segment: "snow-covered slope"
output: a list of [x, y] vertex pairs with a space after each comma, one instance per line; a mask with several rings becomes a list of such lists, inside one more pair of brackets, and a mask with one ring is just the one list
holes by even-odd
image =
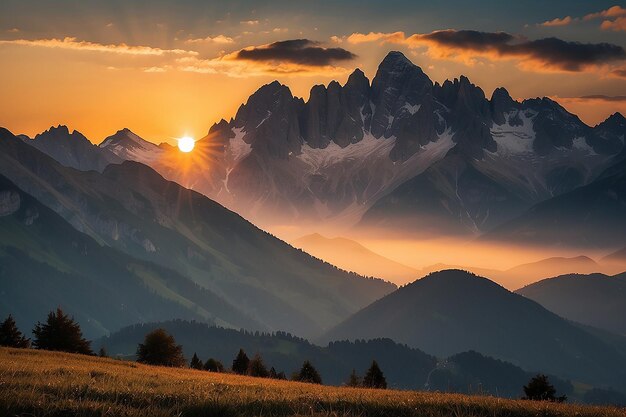
[[118, 131], [114, 134], [106, 138], [99, 146], [101, 149], [105, 149], [113, 153], [123, 160], [132, 160], [144, 163], [149, 165], [159, 159], [163, 154], [163, 149], [152, 143], [143, 139], [125, 127], [124, 129]]

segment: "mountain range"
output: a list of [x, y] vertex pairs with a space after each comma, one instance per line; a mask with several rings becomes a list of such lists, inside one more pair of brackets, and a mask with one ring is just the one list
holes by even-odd
[[440, 357], [471, 350], [512, 363], [526, 370], [547, 372], [566, 378], [598, 386], [610, 386], [624, 390], [626, 356], [623, 349], [626, 345], [626, 340], [620, 339], [617, 346], [556, 315], [530, 299], [510, 292], [489, 280], [461, 270], [447, 270], [434, 273], [405, 286], [366, 307], [322, 336], [320, 341], [369, 339], [385, 337]]
[[[375, 267], [343, 262], [350, 273], [292, 246], [256, 226], [277, 224], [292, 227], [312, 225], [397, 234], [410, 237], [451, 235], [488, 242], [599, 249], [612, 254], [601, 260], [623, 266], [626, 239], [626, 119], [618, 113], [592, 128], [549, 98], [515, 101], [503, 87], [488, 97], [465, 77], [437, 84], [398, 51], [387, 54], [372, 81], [356, 69], [343, 86], [336, 82], [313, 87], [308, 101], [293, 96], [288, 87], [273, 81], [252, 94], [231, 120], [217, 122], [188, 155], [167, 144], [156, 145], [123, 128], [96, 146], [80, 133], [59, 125], [31, 138], [0, 129], [0, 315], [14, 314], [20, 326], [31, 326], [58, 305], [79, 319], [89, 337], [112, 335], [105, 343], [125, 355], [148, 327], [181, 319], [197, 321], [180, 334], [188, 347], [201, 348], [193, 333], [233, 336], [228, 355], [242, 342], [293, 368], [307, 355], [315, 355], [338, 384], [346, 372], [379, 356], [386, 368], [409, 386], [417, 386], [434, 367], [432, 386], [461, 386], [485, 379], [476, 363], [521, 382], [532, 372], [544, 372], [585, 385], [626, 392], [626, 344], [622, 322], [610, 315], [621, 312], [622, 276], [557, 277], [511, 292], [488, 279], [459, 270], [440, 271], [419, 279], [421, 272], [383, 257], [354, 242], [312, 235], [297, 244], [326, 259], [338, 248], [379, 268], [369, 275], [397, 274], [411, 283], [400, 287], [378, 278], [362, 276]], [[584, 257], [552, 258], [504, 271], [484, 270], [485, 275], [514, 289], [564, 268], [598, 273], [596, 261]], [[322, 349], [298, 338], [260, 336], [278, 330], [330, 344]], [[440, 368], [436, 358], [447, 358], [455, 366]], [[394, 360], [394, 355], [413, 362], [409, 368]], [[251, 338], [241, 328], [260, 333]], [[362, 362], [347, 360], [352, 354]]]
[[[394, 285], [375, 279], [365, 279], [353, 273], [347, 273], [302, 252], [260, 230], [239, 216], [198, 193], [166, 180], [148, 166], [129, 161], [107, 166], [103, 172], [78, 170], [64, 166], [5, 130], [0, 132], [0, 174], [12, 182], [11, 189], [19, 195], [27, 194], [55, 212], [71, 227], [85, 234], [97, 244], [123, 253], [138, 261], [148, 262], [176, 272], [192, 283], [216, 295], [228, 305], [235, 305], [241, 315], [250, 318], [263, 329], [292, 331], [302, 335], [312, 335], [335, 324], [381, 296], [395, 289]], [[46, 233], [36, 239], [43, 248], [38, 259], [59, 259], [52, 253], [56, 246], [53, 240], [61, 238]], [[9, 239], [3, 244], [29, 254], [29, 249], [23, 239]], [[170, 296], [182, 304], [190, 304], [175, 288]], [[153, 275], [138, 268], [135, 272], [150, 284]], [[216, 318], [236, 327], [242, 326], [212, 311]], [[50, 299], [45, 305], [65, 304], [63, 297]], [[26, 300], [37, 294], [19, 293]], [[7, 301], [7, 313], [15, 298]], [[20, 276], [19, 269], [13, 271], [12, 276]], [[49, 266], [59, 269], [57, 263], [51, 262]], [[33, 304], [27, 303], [22, 308], [27, 309]]]
[[[184, 170], [180, 166], [180, 153], [167, 144], [154, 145], [124, 128], [86, 151], [95, 155], [80, 162], [61, 142], [85, 142], [78, 132], [71, 133], [63, 126], [39, 135], [30, 142], [66, 166], [101, 171], [104, 161], [115, 158], [146, 163], [168, 178], [202, 193], [260, 225], [302, 225], [323, 223], [337, 227], [373, 228], [419, 235], [444, 234], [474, 236], [489, 232], [489, 239], [520, 241], [526, 243], [535, 239], [544, 244], [615, 247], [626, 245], [623, 220], [624, 189], [622, 181], [626, 156], [624, 145], [626, 119], [618, 112], [592, 128], [548, 97], [515, 101], [504, 88], [497, 88], [489, 98], [465, 76], [438, 84], [399, 52], [390, 52], [383, 60], [371, 82], [360, 69], [354, 71], [343, 86], [336, 82], [312, 87], [308, 101], [293, 96], [289, 88], [275, 81], [256, 90], [229, 121], [222, 120], [211, 127], [207, 136], [200, 139]], [[572, 225], [582, 228], [576, 238], [566, 234]], [[552, 217], [559, 216], [561, 224], [547, 228]]]
[[338, 267], [364, 275], [370, 275], [382, 278], [398, 284], [402, 284], [413, 281], [420, 276], [420, 271], [385, 257], [371, 250], [354, 240], [342, 237], [329, 238], [317, 233], [303, 236], [293, 241], [294, 247], [300, 248], [308, 253], [325, 260]]
[[626, 273], [611, 276], [595, 273], [597, 274], [570, 274], [542, 280], [519, 289], [517, 293], [535, 301], [551, 311], [570, 320], [603, 329], [616, 334], [626, 336]]

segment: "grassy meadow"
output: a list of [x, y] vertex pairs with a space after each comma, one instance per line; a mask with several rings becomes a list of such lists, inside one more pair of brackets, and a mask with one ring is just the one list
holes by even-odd
[[593, 417], [626, 416], [626, 409], [497, 399], [499, 398], [421, 392], [343, 388], [212, 373], [187, 369], [175, 369], [142, 365], [137, 363], [70, 354], [32, 350], [0, 348], [0, 416], [271, 416], [400, 416], [431, 417], [566, 416]]

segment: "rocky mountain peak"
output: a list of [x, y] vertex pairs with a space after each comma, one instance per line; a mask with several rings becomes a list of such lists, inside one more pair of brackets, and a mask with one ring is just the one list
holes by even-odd
[[622, 128], [622, 129], [626, 128], [626, 119], [620, 112], [616, 112], [611, 115], [605, 120], [598, 125], [599, 126], [609, 127], [616, 128]]
[[69, 128], [65, 125], [57, 125], [56, 127], [52, 126], [47, 130], [43, 132], [36, 135], [34, 139], [36, 141], [46, 141], [51, 140], [55, 141], [78, 140], [82, 142], [86, 142], [91, 143], [80, 131], [74, 130], [70, 133]]
[[302, 100], [293, 96], [289, 88], [277, 81], [261, 86], [250, 98], [245, 105], [241, 105], [232, 124], [234, 128], [241, 128], [245, 133], [243, 140], [251, 145], [255, 152], [261, 152], [275, 157], [286, 158], [292, 154], [300, 152], [301, 140], [299, 121], [299, 114], [304, 104]]
[[[410, 61], [401, 52], [390, 52], [381, 63], [372, 82], [371, 95], [375, 110], [372, 118], [371, 133], [378, 138], [382, 136], [389, 137], [396, 135], [401, 123], [399, 118], [396, 122], [396, 116], [400, 114], [402, 108], [408, 108], [413, 109], [422, 104], [432, 93], [433, 83], [421, 69]], [[404, 113], [404, 117], [415, 114], [411, 110], [408, 115]]]
[[116, 146], [120, 146], [128, 148], [133, 148], [138, 147], [143, 148], [147, 146], [154, 145], [149, 142], [145, 140], [127, 128], [124, 128], [119, 130], [114, 134], [105, 138], [99, 146], [102, 148], [106, 148]]
[[516, 108], [517, 104], [512, 98], [507, 90], [503, 86], [495, 89], [491, 96], [490, 103], [491, 113], [493, 121], [498, 125], [503, 125], [506, 121], [504, 114], [509, 112], [513, 109]]

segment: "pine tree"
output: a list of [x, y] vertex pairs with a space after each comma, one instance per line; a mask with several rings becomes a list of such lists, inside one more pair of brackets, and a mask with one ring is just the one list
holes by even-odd
[[232, 371], [237, 374], [244, 375], [247, 373], [250, 360], [242, 349], [240, 349], [237, 356], [233, 361], [232, 367]]
[[277, 379], [278, 375], [274, 367], [271, 367], [269, 371], [269, 378], [273, 379]]
[[387, 383], [382, 371], [379, 367], [376, 361], [374, 360], [371, 365], [366, 374], [363, 380], [363, 386], [370, 388], [387, 389]]
[[201, 370], [203, 369], [203, 365], [202, 361], [198, 358], [197, 354], [194, 352], [192, 359], [191, 359], [189, 367], [192, 369]]
[[26, 348], [30, 347], [30, 339], [25, 338], [22, 334], [17, 327], [12, 315], [9, 315], [5, 321], [0, 324], [0, 346], [18, 348]]
[[346, 384], [346, 386], [351, 387], [357, 387], [361, 386], [361, 378], [357, 375], [356, 370], [353, 369]]
[[137, 350], [137, 361], [144, 364], [173, 367], [183, 367], [187, 364], [182, 351], [182, 346], [176, 344], [174, 337], [170, 335], [163, 329], [159, 328], [149, 333], [145, 336], [144, 343], [139, 344]]
[[523, 387], [525, 395], [522, 399], [540, 401], [563, 402], [568, 399], [565, 395], [557, 397], [555, 388], [549, 381], [547, 376], [542, 374], [538, 374], [530, 380], [528, 384]]
[[101, 357], [105, 358], [108, 357], [106, 350], [104, 347], [101, 347], [98, 353], [98, 356]]
[[257, 353], [249, 363], [247, 374], [250, 376], [255, 377], [266, 378], [269, 376], [269, 372], [265, 366], [261, 356]]
[[322, 380], [320, 375], [313, 365], [307, 360], [303, 364], [302, 368], [298, 374], [296, 379], [301, 382], [313, 383], [318, 384], [322, 384]]
[[224, 372], [224, 368], [222, 363], [214, 358], [210, 358], [205, 362], [204, 366], [204, 370], [212, 372], [220, 372], [218, 373]]
[[33, 331], [35, 338], [33, 342], [33, 346], [38, 349], [76, 353], [92, 355], [91, 342], [83, 338], [79, 324], [74, 321], [74, 319], [63, 313], [61, 309], [57, 308], [56, 312], [50, 312], [45, 323], [38, 323]]

